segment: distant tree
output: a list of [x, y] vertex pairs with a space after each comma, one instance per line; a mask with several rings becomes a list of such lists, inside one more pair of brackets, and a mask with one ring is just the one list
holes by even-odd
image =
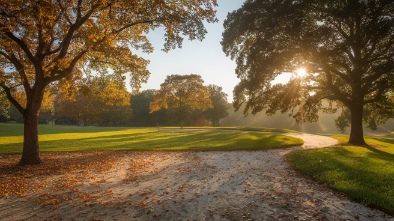
[[71, 97], [66, 94], [62, 93], [58, 96], [56, 111], [56, 117], [63, 121], [66, 119], [73, 122], [77, 122], [84, 125], [105, 126], [124, 126], [129, 124], [131, 116], [130, 99], [130, 93], [127, 91], [123, 81], [119, 81], [111, 76], [103, 76], [99, 77], [92, 77], [85, 79], [80, 83], [78, 89]]
[[[335, 112], [338, 108], [345, 111], [337, 122], [342, 127], [351, 126], [349, 143], [364, 146], [363, 121], [373, 127], [375, 123], [383, 123], [388, 117], [392, 117], [394, 104], [390, 97], [393, 92], [394, 80], [394, 1], [360, 0], [307, 0], [289, 1], [275, 0], [269, 1], [247, 0], [241, 8], [229, 14], [225, 22], [222, 44], [224, 52], [237, 62], [236, 73], [241, 82], [234, 88], [234, 106], [238, 109], [242, 103], [246, 103], [245, 114], [251, 109], [253, 114], [264, 110], [270, 115], [278, 111], [291, 113], [300, 123], [307, 121], [313, 122], [318, 120], [318, 110], [322, 109], [327, 112]], [[294, 74], [287, 84], [272, 84], [273, 79], [285, 72]], [[331, 105], [323, 106], [322, 100], [328, 100]], [[379, 121], [374, 120], [375, 116], [380, 116]], [[303, 67], [306, 71], [300, 71]]]
[[[141, 83], [147, 80], [149, 72], [146, 68], [148, 61], [141, 58], [133, 53], [131, 49], [141, 49], [145, 52], [151, 52], [153, 48], [146, 37], [146, 33], [158, 27], [164, 27], [165, 33], [164, 51], [182, 46], [183, 36], [187, 36], [191, 40], [197, 39], [202, 40], [206, 32], [203, 21], [216, 22], [215, 13], [213, 7], [217, 5], [216, 0], [172, 1], [158, 0], [142, 0], [138, 1], [124, 0], [41, 0], [0, 0], [0, 85], [6, 93], [9, 100], [24, 117], [24, 140], [22, 156], [20, 165], [40, 163], [38, 137], [38, 115], [42, 102], [45, 89], [59, 81], [80, 74], [80, 69], [87, 68], [100, 72], [107, 72], [110, 68], [113, 75], [120, 76], [127, 73], [131, 74], [131, 85], [134, 90], [138, 90]], [[13, 92], [18, 86], [23, 88], [26, 99], [26, 105], [20, 104], [13, 96]]]
[[22, 123], [24, 122], [23, 117], [17, 109], [12, 105], [11, 105], [9, 109], [8, 114], [9, 116], [11, 121], [14, 122], [18, 123]]
[[[111, 76], [107, 76], [105, 77], [101, 77], [99, 81], [97, 86], [93, 90], [94, 95], [101, 104], [102, 107], [96, 108], [97, 112], [101, 119], [101, 126], [125, 126], [130, 124], [131, 115], [130, 98], [130, 94], [127, 90], [123, 81], [119, 81], [119, 79], [115, 79]], [[89, 89], [92, 90], [92, 88]]]
[[[44, 124], [48, 122], [48, 121], [51, 117], [54, 110], [54, 106], [52, 92], [49, 90], [45, 90], [43, 97], [42, 106], [39, 113], [38, 117], [38, 121], [40, 124]], [[24, 121], [23, 115], [21, 114], [15, 106], [11, 104], [8, 110], [9, 119], [18, 123], [23, 123]], [[14, 92], [13, 90], [13, 96], [21, 105], [25, 106], [26, 104], [26, 100], [23, 92], [19, 90], [15, 90]], [[10, 104], [8, 100], [8, 98], [6, 104]]]
[[134, 126], [155, 126], [157, 121], [154, 117], [150, 112], [150, 103], [154, 101], [155, 90], [146, 90], [139, 93], [131, 95], [131, 99], [130, 100], [132, 112], [131, 124]]
[[10, 104], [4, 93], [0, 93], [0, 122], [4, 122], [8, 120], [9, 118], [9, 112]]
[[207, 89], [203, 84], [204, 82], [200, 75], [193, 74], [189, 75], [173, 75], [167, 76], [164, 83], [161, 84], [160, 90], [156, 93], [154, 101], [150, 105], [151, 113], [159, 110], [163, 108], [165, 109], [169, 109], [174, 115], [179, 117], [179, 120], [182, 127], [186, 119], [190, 117], [193, 110], [205, 110], [211, 106], [211, 101], [209, 97], [210, 95]]
[[222, 87], [215, 85], [212, 84], [207, 86], [207, 88], [210, 94], [210, 98], [212, 102], [212, 107], [207, 109], [205, 112], [205, 116], [210, 120], [213, 127], [218, 126], [219, 126], [220, 119], [221, 119], [228, 116], [229, 114], [227, 110], [228, 110], [229, 106], [227, 99], [227, 94], [222, 91]]
[[190, 126], [195, 126], [199, 127], [200, 126], [206, 126], [210, 125], [210, 120], [206, 117], [205, 112], [206, 111], [199, 110], [197, 109], [193, 111], [192, 112], [190, 119]]

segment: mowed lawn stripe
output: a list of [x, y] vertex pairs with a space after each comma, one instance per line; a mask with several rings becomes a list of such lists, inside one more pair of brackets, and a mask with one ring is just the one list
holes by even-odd
[[[39, 132], [40, 151], [73, 151], [96, 150], [189, 150], [198, 151], [221, 150], [227, 151], [232, 150], [262, 150], [280, 148], [302, 145], [303, 141], [299, 139], [278, 134], [268, 134], [252, 133], [233, 131], [225, 131], [205, 129], [196, 131], [192, 130], [158, 130], [155, 128], [107, 128], [56, 126], [40, 125]], [[23, 135], [16, 136], [14, 135], [23, 132], [23, 125], [5, 124], [0, 124], [0, 153], [19, 153], [22, 149]], [[6, 132], [9, 125], [11, 128], [8, 137]], [[18, 126], [20, 130], [15, 130]]]

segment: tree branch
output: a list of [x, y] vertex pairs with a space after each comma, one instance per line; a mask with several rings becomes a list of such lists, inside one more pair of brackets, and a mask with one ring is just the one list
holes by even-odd
[[117, 34], [130, 27], [140, 24], [147, 24], [152, 23], [156, 20], [149, 20], [145, 21], [139, 21], [131, 23], [128, 24], [117, 30], [113, 30], [112, 32], [113, 34]]
[[76, 56], [74, 58], [70, 63], [69, 67], [65, 70], [64, 71], [60, 71], [60, 73], [56, 75], [57, 74], [51, 74], [51, 76], [45, 78], [45, 83], [46, 85], [52, 82], [60, 80], [64, 78], [70, 74], [71, 74], [75, 66], [78, 62], [88, 51], [86, 49], [82, 51]]
[[58, 3], [60, 8], [63, 12], [65, 14], [64, 16], [66, 20], [71, 27], [72, 23], [70, 19], [67, 15], [67, 11], [63, 6], [60, 0], [57, 0], [57, 4]]
[[0, 82], [0, 87], [2, 87], [5, 92], [8, 99], [20, 113], [24, 116], [25, 110], [19, 103], [19, 102], [15, 100], [12, 96], [11, 91], [11, 89], [5, 85], [5, 82]]
[[30, 84], [27, 78], [24, 68], [23, 64], [19, 62], [19, 61], [15, 56], [15, 55], [10, 56], [2, 51], [0, 51], [0, 55], [2, 55], [14, 65], [17, 71], [18, 72], [25, 90], [25, 91], [29, 92], [31, 89]]
[[25, 42], [15, 36], [12, 32], [8, 31], [4, 33], [8, 36], [8, 37], [19, 45], [25, 53], [29, 59], [32, 63], [33, 64], [37, 63], [36, 62], [36, 60], [26, 44], [25, 43]]
[[[92, 6], [91, 10], [87, 12], [84, 16], [80, 17], [77, 16], [77, 18], [76, 22], [72, 25], [70, 27], [63, 41], [60, 43], [59, 48], [60, 52], [58, 56], [54, 59], [54, 62], [65, 57], [67, 53], [70, 43], [75, 32], [76, 31], [82, 26], [95, 11], [101, 5], [97, 4]], [[58, 51], [58, 49], [55, 49], [55, 51]], [[79, 6], [78, 9], [79, 11]], [[79, 21], [78, 19], [79, 17]]]
[[346, 96], [342, 94], [338, 87], [336, 87], [333, 83], [331, 72], [330, 70], [326, 70], [325, 72], [327, 79], [327, 89], [328, 91], [332, 91], [335, 97], [340, 101], [345, 104], [349, 104], [350, 102], [350, 100], [346, 98]]

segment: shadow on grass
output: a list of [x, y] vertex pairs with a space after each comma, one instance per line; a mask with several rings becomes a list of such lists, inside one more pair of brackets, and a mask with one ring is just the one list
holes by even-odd
[[337, 146], [316, 150], [305, 150], [295, 151], [289, 154], [288, 158], [297, 170], [322, 183], [328, 184], [329, 187], [342, 192], [359, 202], [369, 205], [369, 206], [379, 208], [391, 214], [394, 214], [394, 155], [369, 146], [364, 147], [350, 146]]
[[[74, 133], [91, 133], [100, 132], [119, 131], [126, 130], [132, 128], [122, 127], [88, 127], [72, 126], [68, 126], [60, 125], [62, 126], [52, 125], [39, 125], [38, 127], [40, 135], [51, 134]], [[0, 137], [5, 136], [22, 136], [23, 134], [23, 124], [18, 124], [0, 123]]]
[[[202, 131], [189, 133], [185, 132], [162, 132], [152, 131], [147, 131], [124, 134], [104, 134], [92, 137], [87, 137], [77, 138], [70, 136], [59, 139], [45, 138], [49, 140], [40, 141], [40, 151], [79, 151], [102, 150], [191, 150], [195, 151], [218, 150], [262, 150], [280, 148], [291, 146], [299, 145], [296, 140], [282, 135], [262, 134], [251, 133]], [[22, 142], [3, 145], [0, 149], [1, 152], [11, 152], [9, 153], [21, 152], [22, 146]]]
[[386, 152], [372, 146], [368, 145], [364, 146], [364, 148], [365, 148], [372, 152], [368, 154], [369, 156], [374, 157], [385, 160], [392, 160], [390, 161], [394, 162], [394, 154]]

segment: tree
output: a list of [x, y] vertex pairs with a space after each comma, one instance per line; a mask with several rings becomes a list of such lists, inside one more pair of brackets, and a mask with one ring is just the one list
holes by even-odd
[[5, 122], [9, 117], [9, 112], [10, 104], [7, 99], [4, 93], [0, 93], [0, 122]]
[[207, 109], [205, 112], [205, 116], [211, 121], [213, 127], [214, 126], [219, 126], [219, 122], [221, 118], [227, 117], [230, 114], [226, 111], [229, 107], [229, 105], [227, 101], [227, 94], [222, 91], [222, 87], [220, 87], [212, 84], [207, 86], [207, 88], [210, 94], [210, 98], [212, 102], [212, 107]]
[[151, 113], [159, 110], [163, 108], [165, 109], [169, 109], [174, 115], [178, 117], [182, 127], [186, 118], [190, 117], [193, 110], [205, 110], [211, 106], [211, 101], [209, 97], [210, 95], [207, 89], [203, 84], [204, 82], [200, 75], [191, 74], [189, 75], [173, 75], [167, 76], [164, 83], [161, 84], [160, 90], [156, 93], [154, 101], [150, 105]]
[[[367, 116], [366, 108], [373, 108], [375, 114], [384, 115], [378, 123], [382, 123], [387, 117], [392, 116], [394, 104], [390, 98], [394, 85], [394, 1], [361, 0], [303, 0], [291, 1], [273, 0], [267, 1], [247, 0], [241, 8], [229, 14], [224, 24], [222, 46], [226, 55], [237, 61], [236, 73], [241, 82], [234, 89], [234, 106], [238, 109], [242, 103], [246, 103], [245, 113], [251, 109], [253, 114], [263, 110], [269, 115], [279, 110], [284, 113], [289, 111], [298, 122], [318, 121], [317, 111], [322, 109], [328, 112], [335, 112], [338, 108], [349, 112], [351, 129], [349, 143], [357, 145], [365, 144], [363, 133], [363, 121], [372, 122], [375, 115]], [[288, 84], [271, 84], [272, 80], [285, 72], [293, 74]], [[322, 100], [328, 100], [330, 105], [323, 105]]]
[[56, 117], [63, 121], [66, 119], [73, 122], [77, 122], [86, 126], [88, 125], [101, 126], [124, 126], [129, 125], [131, 116], [130, 99], [130, 93], [127, 91], [123, 81], [115, 79], [111, 76], [94, 76], [82, 79], [78, 84], [78, 89], [71, 97], [64, 93], [60, 93], [57, 100]]
[[140, 92], [141, 93], [131, 95], [130, 104], [131, 102], [132, 115], [131, 124], [134, 126], [155, 126], [157, 122], [157, 120], [150, 112], [150, 103], [154, 101], [155, 90], [147, 90]]
[[[53, 85], [60, 80], [80, 74], [83, 68], [90, 69], [101, 73], [110, 71], [114, 75], [131, 74], [131, 86], [137, 91], [141, 83], [147, 80], [149, 73], [146, 67], [149, 62], [132, 53], [132, 49], [141, 49], [145, 52], [151, 52], [153, 48], [145, 36], [147, 32], [161, 26], [165, 29], [165, 42], [163, 50], [167, 51], [182, 45], [183, 36], [188, 36], [190, 40], [198, 39], [202, 40], [206, 32], [202, 21], [216, 22], [215, 13], [216, 0], [177, 1], [151, 0], [132, 1], [126, 0], [44, 0], [40, 1], [32, 0], [0, 0], [0, 85], [6, 93], [8, 99], [24, 117], [24, 139], [23, 150], [20, 165], [40, 163], [37, 124], [39, 111], [41, 107], [44, 91], [49, 85]], [[26, 99], [26, 105], [20, 104], [13, 96], [13, 90], [19, 87], [23, 89]]]

